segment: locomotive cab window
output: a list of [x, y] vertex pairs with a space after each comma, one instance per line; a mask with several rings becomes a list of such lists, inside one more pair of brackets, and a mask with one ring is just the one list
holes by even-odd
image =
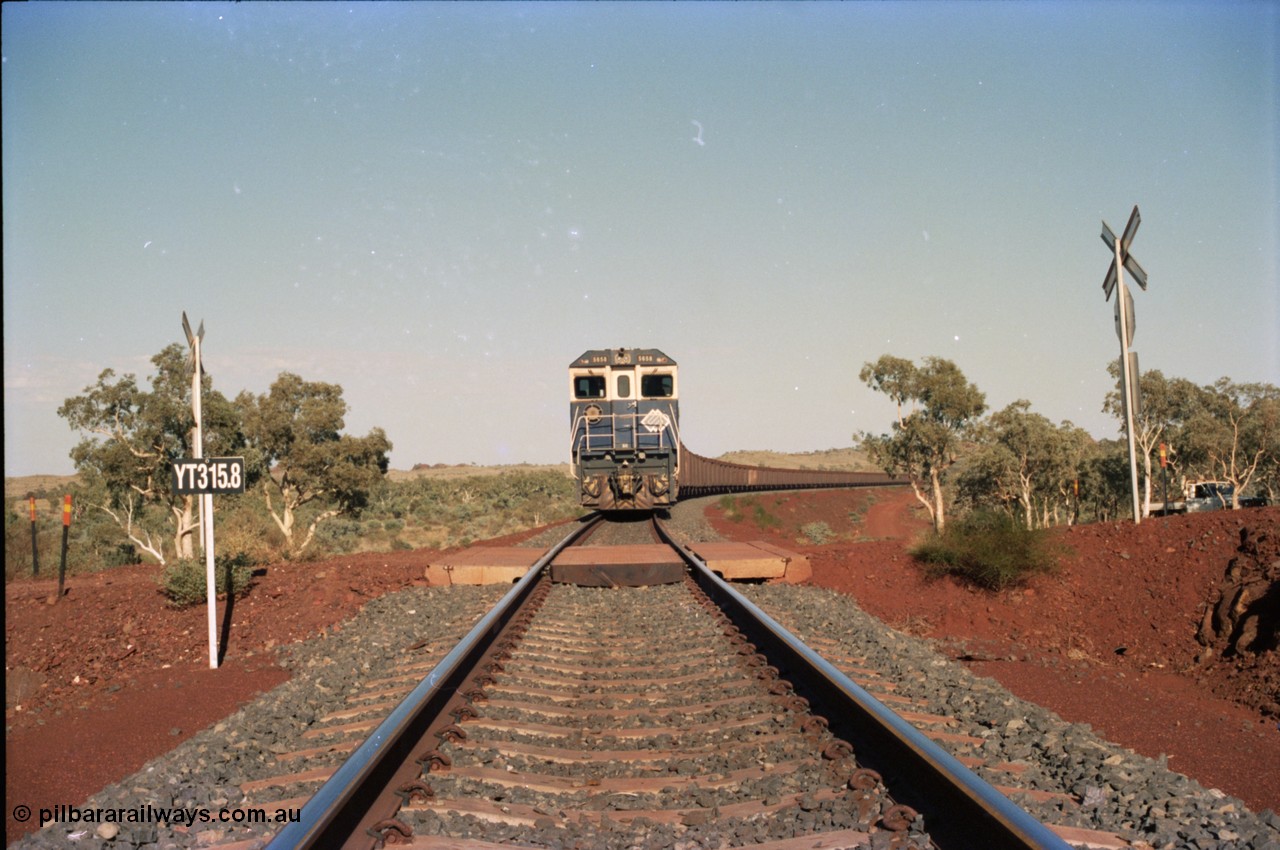
[[646, 398], [669, 398], [673, 396], [674, 392], [673, 376], [669, 374], [646, 374], [641, 377], [641, 395]]
[[629, 399], [631, 396], [631, 378], [629, 374], [618, 374], [616, 382], [616, 397], [620, 399]]
[[576, 376], [574, 383], [574, 396], [579, 399], [593, 398], [604, 398], [606, 388], [604, 376], [584, 376]]

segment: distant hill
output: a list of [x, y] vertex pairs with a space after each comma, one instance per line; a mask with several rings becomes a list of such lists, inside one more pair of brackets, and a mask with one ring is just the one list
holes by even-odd
[[392, 481], [402, 481], [420, 478], [436, 478], [451, 479], [505, 474], [509, 473], [554, 471], [569, 476], [569, 464], [564, 463], [544, 465], [524, 464], [489, 466], [479, 466], [472, 464], [449, 465], [443, 464], [426, 465], [418, 464], [409, 470], [388, 470], [387, 478]]
[[723, 454], [718, 459], [723, 461], [746, 465], [788, 469], [802, 469], [856, 471], [883, 471], [869, 460], [865, 452], [851, 448], [842, 448], [790, 454], [764, 450], [758, 451], [736, 451]]
[[5, 477], [5, 499], [24, 498], [30, 493], [46, 491], [52, 493], [69, 492], [69, 488], [78, 482], [78, 475], [28, 475], [30, 476]]

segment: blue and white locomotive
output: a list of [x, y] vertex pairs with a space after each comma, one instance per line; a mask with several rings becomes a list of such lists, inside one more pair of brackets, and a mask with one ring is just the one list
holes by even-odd
[[599, 510], [646, 510], [673, 505], [678, 496], [681, 446], [678, 423], [678, 365], [658, 349], [621, 349], [589, 350], [570, 364], [572, 471], [578, 482], [581, 505]]

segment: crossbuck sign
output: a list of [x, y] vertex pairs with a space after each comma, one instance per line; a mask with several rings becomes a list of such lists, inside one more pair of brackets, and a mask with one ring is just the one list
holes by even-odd
[[1133, 302], [1122, 273], [1127, 270], [1136, 283], [1145, 291], [1147, 287], [1147, 274], [1130, 253], [1129, 249], [1141, 221], [1139, 210], [1136, 204], [1120, 239], [1103, 220], [1101, 238], [1112, 252], [1113, 258], [1103, 283], [1104, 296], [1109, 300], [1113, 291], [1118, 288], [1116, 307], [1116, 327], [1121, 347], [1122, 404], [1128, 443], [1134, 523], [1140, 523], [1140, 505], [1137, 472], [1134, 420], [1140, 413], [1141, 403], [1136, 352], [1130, 351], [1135, 327]]

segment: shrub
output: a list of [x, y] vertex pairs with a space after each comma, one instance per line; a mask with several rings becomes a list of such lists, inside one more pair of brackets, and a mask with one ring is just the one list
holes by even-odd
[[777, 517], [770, 514], [765, 506], [753, 500], [751, 503], [753, 521], [762, 530], [766, 530], [770, 528], [780, 528], [783, 522]]
[[782, 527], [782, 520], [770, 514], [766, 506], [762, 504], [753, 496], [739, 498], [731, 495], [720, 496], [718, 504], [724, 512], [725, 518], [730, 521], [741, 522], [748, 519], [762, 530]]
[[1009, 515], [998, 511], [976, 511], [950, 524], [942, 535], [934, 534], [910, 550], [913, 556], [926, 564], [926, 572], [931, 576], [950, 574], [980, 587], [996, 591], [1023, 583], [1031, 574], [1054, 572], [1061, 553], [1046, 531], [1027, 529]]
[[266, 564], [282, 559], [286, 550], [285, 536], [266, 514], [265, 507], [248, 498], [242, 497], [222, 497], [228, 504], [221, 506], [215, 516], [215, 541], [217, 550], [236, 553], [250, 564]]
[[[161, 574], [160, 581], [164, 593], [176, 607], [187, 607], [204, 602], [206, 598], [206, 567], [203, 562], [192, 560], [178, 560], [167, 565]], [[253, 578], [253, 570], [249, 558], [242, 552], [234, 556], [215, 558], [216, 591], [220, 595], [226, 595], [229, 582], [235, 596], [239, 597], [247, 593]]]
[[718, 505], [723, 512], [726, 519], [736, 522], [740, 522], [743, 518], [739, 511], [736, 497], [729, 495], [722, 495], [718, 500]]
[[815, 521], [803, 525], [800, 530], [813, 545], [822, 545], [830, 541], [835, 538], [835, 534], [826, 522], [822, 521]]

